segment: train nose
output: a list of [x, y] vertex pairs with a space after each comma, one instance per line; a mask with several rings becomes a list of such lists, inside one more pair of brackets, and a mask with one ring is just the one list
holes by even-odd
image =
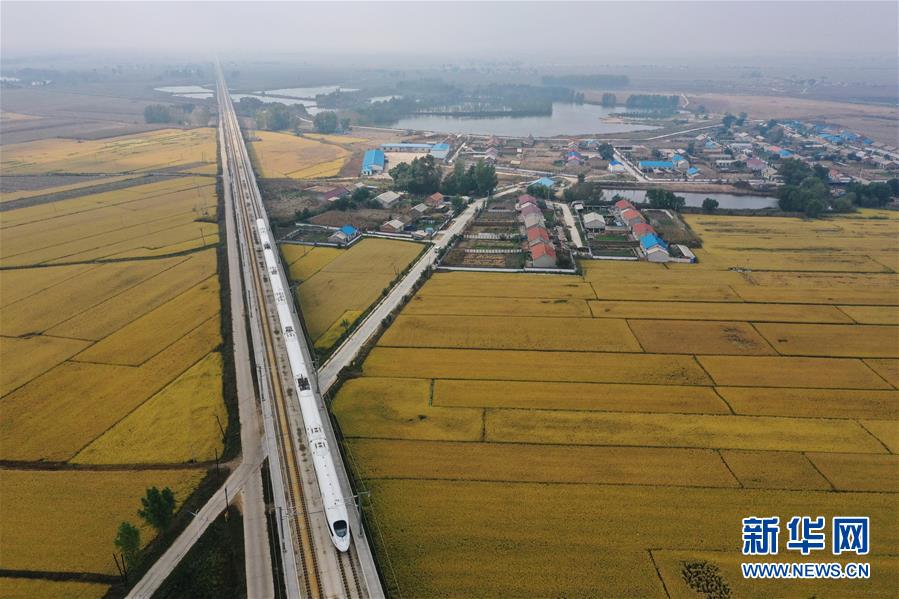
[[333, 538], [335, 545], [339, 551], [344, 552], [348, 550], [350, 542], [350, 537], [348, 525], [345, 520], [336, 520], [333, 527], [334, 533]]

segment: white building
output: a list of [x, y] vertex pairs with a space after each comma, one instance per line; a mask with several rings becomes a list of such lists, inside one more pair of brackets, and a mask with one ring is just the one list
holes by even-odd
[[591, 212], [584, 215], [583, 220], [585, 229], [592, 230], [604, 230], [606, 225], [604, 218], [596, 212]]
[[400, 194], [393, 191], [387, 191], [375, 197], [374, 199], [381, 204], [384, 208], [388, 208], [395, 204], [401, 197]]

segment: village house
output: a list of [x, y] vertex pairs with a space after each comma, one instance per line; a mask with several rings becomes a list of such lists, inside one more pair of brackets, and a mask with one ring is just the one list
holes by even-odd
[[393, 191], [387, 191], [379, 195], [374, 198], [383, 208], [389, 208], [395, 204], [402, 196], [398, 193]]
[[380, 231], [386, 233], [402, 233], [406, 224], [402, 221], [397, 219], [393, 219], [386, 222], [380, 227]]
[[593, 231], [604, 230], [606, 225], [605, 220], [601, 215], [595, 212], [591, 212], [584, 215], [583, 220], [584, 228]]
[[328, 238], [328, 242], [332, 243], [336, 243], [340, 245], [346, 245], [360, 235], [360, 233], [356, 228], [349, 225], [345, 225], [336, 231]]

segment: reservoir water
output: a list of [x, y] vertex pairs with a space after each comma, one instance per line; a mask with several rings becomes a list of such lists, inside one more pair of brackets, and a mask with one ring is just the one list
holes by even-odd
[[584, 135], [652, 130], [658, 127], [628, 123], [606, 122], [601, 121], [620, 109], [604, 107], [597, 105], [554, 102], [552, 115], [538, 116], [462, 117], [427, 115], [404, 117], [391, 126], [396, 128], [435, 131], [445, 133], [466, 133], [483, 135], [551, 137], [561, 135]]
[[[711, 198], [719, 201], [719, 208], [726, 209], [763, 209], [777, 206], [777, 198], [769, 196], [753, 195], [738, 195], [722, 193], [704, 193], [675, 191], [675, 194], [685, 198], [687, 207], [701, 207], [704, 199]], [[645, 201], [646, 195], [646, 190], [603, 189], [604, 197], [610, 199], [617, 194], [635, 203], [641, 203]]]

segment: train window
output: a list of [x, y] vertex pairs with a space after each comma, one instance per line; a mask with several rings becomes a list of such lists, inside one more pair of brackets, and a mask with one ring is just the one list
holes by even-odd
[[346, 536], [348, 530], [347, 522], [343, 520], [339, 520], [334, 523], [334, 529], [335, 535], [341, 538]]

